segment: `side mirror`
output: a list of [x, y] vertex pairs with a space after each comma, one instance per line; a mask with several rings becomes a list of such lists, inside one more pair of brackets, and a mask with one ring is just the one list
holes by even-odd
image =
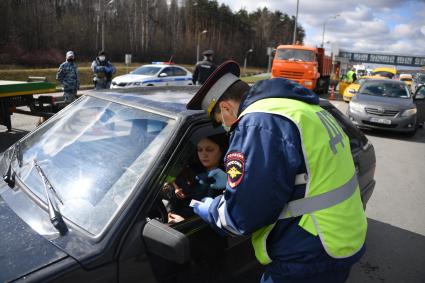
[[160, 72], [159, 77], [167, 77], [167, 74], [165, 73], [161, 73]]
[[190, 258], [190, 247], [188, 238], [182, 233], [154, 219], [152, 219], [144, 226], [142, 234], [145, 242], [147, 250], [151, 253], [176, 263], [181, 264], [188, 262]]

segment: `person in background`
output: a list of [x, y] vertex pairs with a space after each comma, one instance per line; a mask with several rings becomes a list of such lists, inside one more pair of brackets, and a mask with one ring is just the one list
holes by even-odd
[[240, 80], [240, 68], [236, 62], [228, 61], [219, 66], [188, 104], [188, 109], [205, 111], [214, 124], [222, 125], [230, 134], [229, 148], [224, 161], [225, 171], [210, 172], [209, 177], [214, 177], [217, 183], [227, 183], [224, 195], [205, 199], [194, 206], [194, 211], [217, 232], [235, 236], [250, 236], [257, 259], [265, 267], [261, 282], [274, 283], [296, 282], [335, 283], [343, 282], [347, 279], [352, 265], [359, 260], [365, 250], [367, 222], [362, 202], [349, 140], [342, 128], [329, 112], [319, 106], [319, 97], [310, 90], [295, 82], [282, 78], [263, 80], [251, 86]]
[[73, 101], [77, 98], [77, 91], [80, 87], [80, 84], [78, 68], [75, 63], [75, 57], [73, 51], [68, 51], [66, 54], [66, 61], [60, 65], [56, 75], [56, 79], [63, 85], [64, 95], [65, 102], [69, 103]]
[[106, 52], [102, 50], [98, 54], [96, 58], [92, 63], [91, 68], [94, 74], [94, 78], [93, 80], [95, 87], [95, 89], [109, 89], [111, 84], [112, 79], [112, 75], [116, 72], [116, 69], [108, 60]]
[[213, 50], [207, 50], [202, 53], [204, 57], [202, 61], [197, 62], [195, 66], [195, 68], [192, 79], [193, 84], [196, 85], [194, 84], [202, 85], [207, 79], [214, 71], [217, 67], [217, 66], [213, 61], [213, 57], [214, 53]]
[[166, 197], [170, 202], [170, 211], [168, 215], [169, 219], [168, 223], [178, 223], [186, 218], [194, 215], [193, 210], [189, 205], [192, 199], [200, 201], [206, 197], [215, 197], [221, 194], [225, 184], [220, 187], [210, 186], [217, 181], [208, 178], [208, 174], [217, 170], [223, 170], [223, 158], [226, 151], [228, 143], [227, 138], [224, 134], [217, 134], [201, 139], [197, 144], [197, 155], [194, 163], [186, 165], [173, 182], [164, 186], [163, 193], [165, 193]]

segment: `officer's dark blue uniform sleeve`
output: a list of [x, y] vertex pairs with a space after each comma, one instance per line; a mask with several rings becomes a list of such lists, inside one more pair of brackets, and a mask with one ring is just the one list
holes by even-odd
[[275, 222], [286, 204], [291, 198], [294, 188], [295, 177], [302, 163], [302, 152], [300, 146], [299, 132], [294, 124], [285, 118], [280, 116], [261, 113], [252, 113], [243, 117], [236, 128], [231, 139], [231, 144], [225, 162], [228, 179], [227, 187], [223, 197], [216, 197], [209, 209], [209, 222], [215, 226], [231, 234], [242, 235], [248, 235], [260, 228]]

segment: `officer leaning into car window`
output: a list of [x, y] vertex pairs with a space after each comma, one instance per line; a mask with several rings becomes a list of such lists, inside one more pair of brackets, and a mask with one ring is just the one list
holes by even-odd
[[217, 180], [216, 185], [226, 184], [224, 195], [205, 199], [203, 203], [194, 208], [195, 213], [220, 233], [224, 232], [231, 235], [250, 235], [257, 259], [265, 268], [260, 282], [344, 282], [348, 276], [352, 265], [359, 260], [365, 250], [364, 245], [367, 227], [367, 222], [362, 204], [348, 138], [331, 114], [319, 106], [318, 95], [294, 82], [281, 78], [261, 81], [250, 87], [239, 79], [240, 69], [235, 61], [227, 61], [214, 72], [188, 104], [188, 109], [203, 109], [213, 121], [231, 132], [229, 148], [224, 161], [226, 172], [216, 171], [210, 176]]
[[217, 67], [215, 63], [213, 61], [213, 57], [214, 53], [213, 50], [207, 50], [202, 53], [204, 57], [202, 61], [197, 62], [192, 78], [193, 85], [194, 84], [202, 85], [210, 75], [214, 72]]
[[105, 51], [99, 51], [98, 55], [94, 61], [92, 63], [91, 68], [94, 74], [94, 78], [93, 80], [95, 87], [95, 89], [109, 89], [111, 84], [112, 78], [112, 76], [116, 71], [115, 67], [107, 60], [107, 55]]
[[60, 65], [56, 75], [56, 79], [63, 85], [64, 94], [64, 98], [65, 102], [69, 103], [73, 101], [77, 98], [77, 91], [80, 87], [80, 84], [78, 68], [75, 62], [75, 57], [73, 51], [68, 51], [66, 54], [66, 61]]

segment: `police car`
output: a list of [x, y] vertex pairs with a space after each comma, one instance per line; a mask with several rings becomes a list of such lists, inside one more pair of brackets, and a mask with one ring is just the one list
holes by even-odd
[[169, 62], [152, 62], [152, 64], [142, 66], [125, 75], [115, 77], [112, 81], [111, 88], [139, 87], [144, 86], [171, 86], [192, 85], [192, 73], [185, 68]]

